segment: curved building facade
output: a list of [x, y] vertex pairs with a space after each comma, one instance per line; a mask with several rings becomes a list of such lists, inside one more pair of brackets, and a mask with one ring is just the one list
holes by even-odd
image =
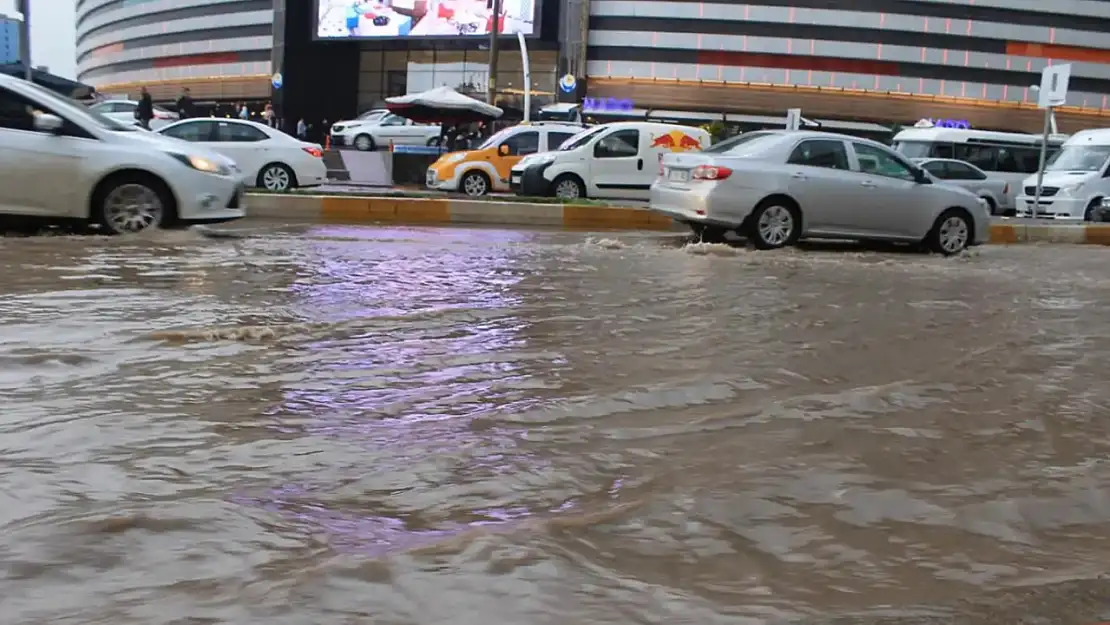
[[268, 96], [273, 46], [274, 0], [77, 0], [76, 43], [78, 79], [106, 93], [134, 91], [140, 85], [148, 86], [156, 98], [172, 96], [183, 86], [189, 86], [196, 97], [219, 98], [260, 98]]
[[683, 0], [591, 0], [586, 70], [591, 96], [630, 98], [641, 108], [702, 108], [719, 112], [779, 109], [798, 106], [816, 115], [881, 119], [902, 123], [939, 116], [970, 118], [985, 126], [1018, 126], [1040, 131], [1041, 117], [1034, 107], [1041, 70], [1048, 64], [1072, 63], [1068, 105], [1058, 113], [1067, 117], [1101, 117], [1110, 104], [1110, 3], [1102, 0], [762, 0], [747, 2]]

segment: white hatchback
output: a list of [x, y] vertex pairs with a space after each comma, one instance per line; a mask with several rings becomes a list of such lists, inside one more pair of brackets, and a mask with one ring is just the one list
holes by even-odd
[[244, 189], [241, 174], [230, 159], [204, 148], [170, 140], [99, 115], [80, 104], [23, 80], [0, 75], [0, 215], [96, 223], [106, 232], [118, 234], [184, 222], [216, 222], [244, 218]]
[[244, 120], [212, 118], [191, 118], [167, 126], [158, 131], [161, 135], [203, 146], [233, 159], [242, 171], [247, 184], [273, 191], [285, 191], [293, 188], [317, 186], [326, 183], [326, 167], [321, 146], [299, 140], [281, 131], [260, 123]]

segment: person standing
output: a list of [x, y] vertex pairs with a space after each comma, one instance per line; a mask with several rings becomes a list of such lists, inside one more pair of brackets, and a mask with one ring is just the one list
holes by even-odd
[[145, 86], [141, 88], [141, 93], [136, 112], [136, 116], [139, 121], [141, 126], [146, 130], [150, 130], [150, 123], [154, 116], [152, 97]]
[[239, 118], [243, 120], [248, 120], [250, 116], [249, 110], [245, 102], [243, 102], [239, 111]]
[[304, 119], [302, 117], [297, 123], [296, 131], [297, 137], [303, 141], [307, 140], [308, 131], [308, 127]]
[[193, 116], [193, 101], [192, 101], [189, 88], [185, 87], [176, 102], [178, 114], [180, 119], [187, 119]]
[[268, 102], [265, 107], [262, 113], [263, 122], [267, 125], [273, 128], [276, 128], [276, 122], [275, 113], [273, 109], [272, 104]]

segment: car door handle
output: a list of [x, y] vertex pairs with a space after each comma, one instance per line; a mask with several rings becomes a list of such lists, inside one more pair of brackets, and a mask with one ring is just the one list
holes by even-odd
[[806, 177], [804, 173], [800, 172], [796, 172], [790, 176], [794, 179], [805, 179]]
[[637, 160], [637, 169], [639, 170], [643, 170], [644, 165], [644, 161], [642, 158]]
[[876, 186], [875, 183], [868, 181], [863, 181], [859, 184], [863, 187], [869, 188], [873, 188]]

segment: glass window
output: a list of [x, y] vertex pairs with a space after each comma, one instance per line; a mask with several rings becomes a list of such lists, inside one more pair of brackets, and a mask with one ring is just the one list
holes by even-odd
[[985, 180], [987, 176], [980, 171], [964, 163], [954, 161], [945, 163], [949, 179], [962, 180]]
[[858, 158], [861, 172], [876, 175], [910, 181], [916, 181], [916, 177], [911, 167], [896, 157], [894, 153], [876, 146], [853, 142], [853, 146]]
[[212, 121], [191, 121], [175, 125], [164, 130], [162, 134], [175, 138], [187, 141], [196, 142], [204, 142], [211, 141], [215, 132], [216, 122]]
[[977, 144], [957, 144], [954, 148], [954, 159], [961, 160], [967, 162], [985, 171], [998, 171], [997, 167], [999, 152], [998, 146], [983, 145]]
[[567, 142], [558, 149], [561, 151], [568, 151], [576, 149], [584, 145], [594, 138], [598, 134], [605, 130], [604, 126], [598, 126], [591, 129], [583, 131], [575, 136], [572, 141]]
[[29, 131], [33, 131], [33, 113], [36, 109], [30, 101], [17, 94], [0, 88], [0, 128]]
[[217, 126], [217, 136], [216, 140], [220, 142], [254, 142], [266, 140], [268, 137], [264, 132], [257, 128], [244, 124], [240, 124], [225, 122], [219, 122]]
[[772, 133], [768, 131], [750, 131], [721, 141], [703, 150], [703, 153], [722, 153], [730, 151], [731, 149], [758, 137], [771, 135]]
[[503, 145], [508, 146], [510, 155], [518, 156], [522, 156], [539, 152], [539, 134], [536, 130], [517, 133], [504, 141]]
[[406, 124], [407, 119], [394, 115], [390, 115], [382, 119], [380, 123], [381, 126], [402, 126]]
[[1110, 146], [1082, 145], [1070, 145], [1062, 148], [1046, 165], [1046, 171], [1078, 171], [1087, 172], [1100, 171], [1110, 156]]
[[847, 152], [843, 142], [838, 140], [822, 139], [814, 139], [801, 142], [793, 151], [787, 161], [789, 164], [838, 169], [849, 170]]
[[626, 129], [613, 132], [599, 140], [595, 146], [593, 155], [597, 158], [613, 158], [634, 157], [639, 154], [639, 131], [635, 129]]
[[920, 141], [901, 141], [894, 144], [894, 149], [908, 158], [914, 159], [919, 158], [944, 158], [948, 159], [955, 158], [954, 153], [954, 146], [950, 143], [939, 143]]
[[922, 165], [923, 170], [924, 169], [934, 176], [940, 179], [947, 179], [949, 174], [948, 173], [945, 162], [941, 161], [931, 161]]
[[577, 133], [550, 131], [547, 136], [547, 150], [553, 150], [558, 149], [561, 145]]

